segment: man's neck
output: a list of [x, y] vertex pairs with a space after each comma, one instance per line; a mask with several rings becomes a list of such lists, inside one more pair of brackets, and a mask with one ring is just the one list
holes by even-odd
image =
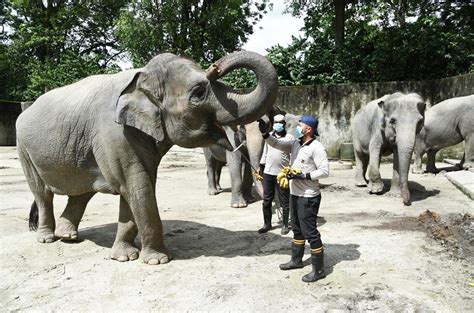
[[309, 134], [305, 134], [301, 140], [302, 144], [303, 145], [304, 145], [310, 142], [316, 138], [314, 136]]

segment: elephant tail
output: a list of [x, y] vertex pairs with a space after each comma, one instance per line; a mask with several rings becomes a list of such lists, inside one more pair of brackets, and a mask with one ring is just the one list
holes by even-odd
[[34, 202], [32, 203], [29, 215], [29, 227], [30, 231], [36, 231], [38, 227], [38, 218], [39, 220], [38, 212], [38, 208], [35, 200]]

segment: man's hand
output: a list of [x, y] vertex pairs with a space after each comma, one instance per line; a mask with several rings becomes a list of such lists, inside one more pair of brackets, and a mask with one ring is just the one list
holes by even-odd
[[288, 180], [293, 179], [297, 179], [302, 180], [306, 179], [306, 175], [302, 173], [294, 174], [296, 173], [289, 173], [287, 176]]
[[266, 134], [268, 132], [266, 122], [261, 119], [258, 120], [258, 125], [259, 129], [262, 134]]

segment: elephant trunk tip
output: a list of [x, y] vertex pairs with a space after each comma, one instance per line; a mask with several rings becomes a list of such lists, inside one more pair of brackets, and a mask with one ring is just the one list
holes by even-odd
[[404, 205], [406, 206], [410, 206], [411, 204], [410, 194], [408, 190], [406, 191], [402, 191], [402, 196]]
[[206, 74], [206, 78], [210, 81], [214, 81], [218, 79], [222, 71], [216, 63], [214, 63], [207, 69]]

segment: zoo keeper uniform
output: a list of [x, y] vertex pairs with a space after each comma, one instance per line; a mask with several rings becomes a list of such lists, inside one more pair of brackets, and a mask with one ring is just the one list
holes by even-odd
[[282, 141], [266, 134], [264, 136], [266, 142], [271, 146], [291, 154], [290, 162], [292, 169], [301, 169], [305, 179], [290, 179], [290, 200], [291, 206], [293, 234], [292, 251], [292, 256], [290, 262], [280, 265], [280, 269], [285, 270], [303, 267], [302, 258], [304, 254], [305, 240], [309, 242], [311, 250], [311, 259], [313, 267], [313, 271], [302, 279], [304, 280], [309, 274], [311, 277], [309, 281], [313, 281], [324, 277], [323, 262], [323, 246], [320, 234], [317, 228], [317, 215], [319, 210], [321, 199], [321, 194], [319, 186], [319, 179], [324, 178], [329, 176], [329, 164], [326, 151], [322, 144], [314, 137], [305, 143], [300, 140]]
[[[276, 179], [278, 174], [283, 168], [288, 166], [290, 161], [290, 155], [286, 152], [275, 148], [265, 144], [262, 156], [260, 161], [260, 165], [264, 165], [263, 176], [263, 191], [264, 191], [262, 208], [264, 219], [264, 229], [271, 229], [272, 210], [271, 212], [272, 203], [276, 189], [283, 212], [283, 221], [282, 234], [288, 234], [288, 224], [290, 207], [289, 206], [289, 190], [279, 186]], [[270, 134], [275, 138], [288, 141], [289, 140], [295, 140], [292, 135], [285, 132], [280, 137], [275, 130]]]

